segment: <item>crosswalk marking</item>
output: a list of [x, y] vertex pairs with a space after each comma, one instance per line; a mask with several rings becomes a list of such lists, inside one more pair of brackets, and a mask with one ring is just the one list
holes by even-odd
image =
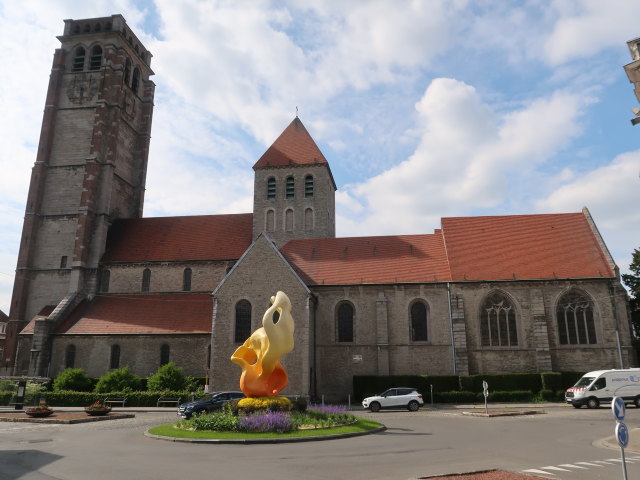
[[524, 473], [533, 473], [538, 474], [555, 475], [553, 473], [535, 469], [530, 469], [526, 470], [523, 470]]
[[[521, 471], [522, 473], [546, 476], [546, 478], [560, 478], [556, 475], [562, 474], [553, 472], [577, 472], [577, 470], [587, 470], [591, 468], [595, 468], [614, 467], [622, 463], [622, 458], [607, 458], [603, 460], [595, 460], [576, 462], [556, 465], [542, 466]], [[640, 461], [640, 457], [637, 453], [625, 459], [629, 463]]]
[[562, 468], [554, 466], [546, 466], [544, 467], [539, 467], [542, 469], [547, 470], [564, 471], [569, 471], [569, 470]]
[[559, 466], [564, 467], [565, 467], [577, 469], [587, 469], [587, 468], [582, 466], [570, 464], [562, 464]]
[[599, 467], [603, 467], [603, 465], [595, 464], [597, 463], [585, 462], [574, 462], [577, 464], [582, 465], [595, 466]]

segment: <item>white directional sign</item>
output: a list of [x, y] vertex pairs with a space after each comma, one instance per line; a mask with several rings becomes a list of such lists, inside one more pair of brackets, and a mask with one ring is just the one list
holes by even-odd
[[626, 412], [624, 401], [621, 397], [614, 397], [611, 405], [612, 411], [616, 419], [620, 422], [624, 420]]
[[628, 446], [629, 438], [629, 433], [627, 428], [625, 424], [620, 422], [616, 424], [615, 433], [616, 437], [621, 448], [625, 448]]
[[488, 384], [487, 382], [483, 380], [483, 393], [486, 399], [487, 396], [488, 398]]

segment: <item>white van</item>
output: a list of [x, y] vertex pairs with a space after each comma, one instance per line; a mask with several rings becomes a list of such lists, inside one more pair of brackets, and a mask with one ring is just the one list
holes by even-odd
[[598, 408], [601, 402], [611, 402], [614, 396], [622, 397], [625, 402], [640, 407], [640, 368], [630, 368], [632, 369], [610, 370], [599, 370], [586, 373], [572, 388], [567, 389], [565, 396], [566, 402], [572, 404], [575, 408], [579, 408], [585, 405], [589, 408]]

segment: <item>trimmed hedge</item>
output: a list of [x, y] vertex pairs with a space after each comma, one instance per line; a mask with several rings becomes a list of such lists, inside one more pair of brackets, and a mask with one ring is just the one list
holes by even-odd
[[87, 406], [97, 401], [103, 401], [110, 397], [127, 398], [125, 406], [130, 407], [155, 407], [159, 398], [163, 396], [181, 397], [181, 401], [187, 402], [191, 400], [191, 395], [186, 392], [173, 392], [169, 391], [161, 392], [122, 392], [100, 393], [84, 392], [59, 391], [55, 392], [44, 392], [34, 395], [28, 395], [25, 399], [25, 405], [36, 405], [39, 401], [43, 397], [50, 406], [65, 406], [82, 407]]
[[521, 373], [517, 374], [491, 374], [464, 376], [460, 377], [462, 390], [475, 391], [483, 392], [483, 381], [487, 382], [489, 386], [489, 391], [515, 391], [530, 390], [535, 393], [539, 392], [542, 388], [542, 382], [540, 373]]

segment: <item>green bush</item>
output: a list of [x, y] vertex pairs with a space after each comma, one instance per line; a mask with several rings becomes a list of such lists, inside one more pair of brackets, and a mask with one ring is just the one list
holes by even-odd
[[17, 382], [13, 381], [0, 381], [0, 392], [15, 392], [17, 389]]
[[561, 376], [561, 384], [559, 388], [565, 390], [572, 387], [586, 372], [575, 372], [564, 371], [560, 372]]
[[487, 382], [489, 386], [489, 391], [517, 391], [530, 390], [535, 393], [542, 389], [542, 382], [540, 373], [517, 373], [513, 374], [489, 374], [465, 376], [460, 377], [461, 385], [462, 390], [481, 392], [483, 391], [483, 381]]
[[453, 391], [451, 392], [434, 392], [434, 402], [439, 403], [476, 403], [478, 400], [477, 394], [473, 392], [465, 391]]
[[[534, 395], [532, 391], [528, 390], [524, 391], [490, 391], [487, 400], [489, 402], [530, 402], [534, 400]], [[477, 394], [479, 401], [484, 402], [484, 396], [482, 392]]]
[[4, 406], [9, 405], [10, 402], [14, 395], [14, 392], [3, 391], [5, 392], [0, 392], [0, 405]]
[[207, 414], [195, 415], [188, 420], [180, 421], [179, 425], [184, 428], [191, 428], [197, 431], [205, 430], [218, 431], [236, 431], [239, 417], [223, 411]]
[[187, 378], [184, 374], [182, 368], [176, 366], [173, 362], [169, 362], [158, 369], [152, 376], [147, 379], [146, 385], [148, 391], [162, 391], [166, 390], [181, 391], [186, 389], [189, 383]]
[[29, 395], [25, 398], [25, 405], [36, 405], [40, 398], [44, 398], [49, 405], [54, 406], [69, 406], [82, 407], [87, 406], [97, 401], [103, 402], [107, 398], [126, 398], [125, 406], [130, 407], [155, 407], [159, 398], [162, 396], [181, 397], [182, 401], [186, 401], [190, 399], [190, 395], [186, 392], [175, 392], [169, 391], [161, 392], [133, 392], [129, 391], [125, 392], [115, 392], [99, 393], [64, 391], [58, 391], [56, 392], [47, 392], [41, 393], [37, 396]]
[[94, 390], [96, 393], [119, 392], [127, 392], [140, 390], [141, 384], [140, 378], [131, 372], [128, 366], [108, 372], [99, 378]]
[[53, 391], [69, 391], [88, 392], [92, 391], [93, 383], [91, 378], [86, 375], [83, 369], [80, 368], [76, 369], [66, 369], [58, 374], [53, 381]]

